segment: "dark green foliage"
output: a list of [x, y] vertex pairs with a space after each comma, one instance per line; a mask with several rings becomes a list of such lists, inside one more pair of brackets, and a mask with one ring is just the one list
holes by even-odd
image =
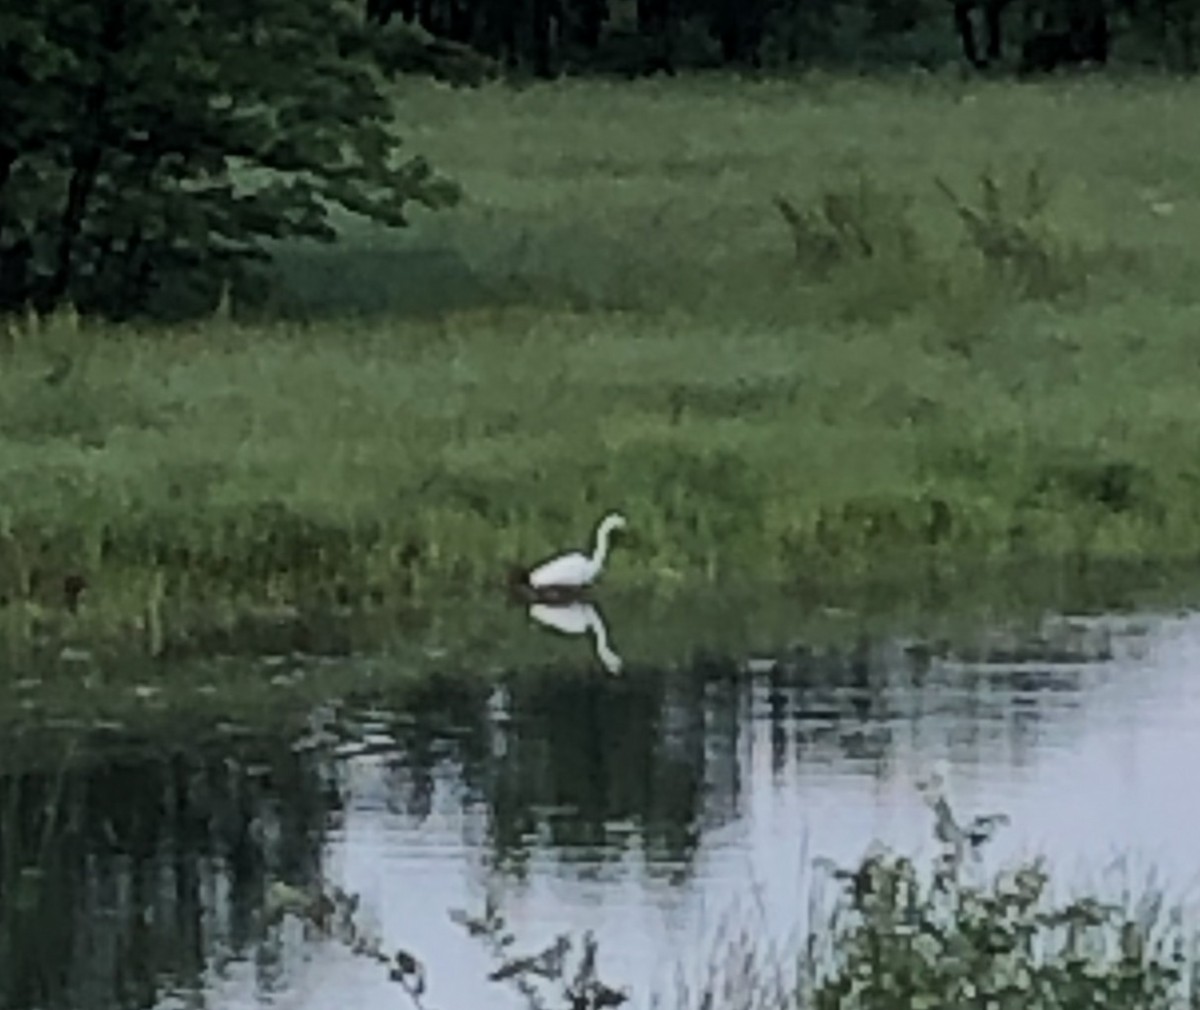
[[427, 75], [459, 85], [478, 85], [498, 75], [499, 67], [497, 61], [463, 43], [438, 37], [416, 25], [399, 21], [361, 34], [349, 41], [355, 50], [369, 52], [388, 77], [403, 73]]
[[301, 238], [327, 242], [335, 237], [329, 210], [335, 206], [392, 225], [403, 225], [410, 200], [438, 207], [456, 194], [420, 157], [401, 161], [389, 103], [368, 60], [344, 54], [345, 40], [362, 31], [356, 6], [323, 0], [185, 3], [181, 0], [69, 0], [51, 5], [20, 0], [0, 16], [6, 56], [0, 96], [6, 119], [0, 141], [0, 312], [31, 304], [42, 312], [69, 301], [84, 311], [119, 317], [162, 307], [167, 296], [177, 312], [191, 294], [210, 308], [226, 285], [243, 279], [245, 265], [267, 258], [265, 240]]
[[984, 817], [960, 827], [942, 794], [931, 798], [941, 850], [930, 875], [904, 857], [887, 854], [867, 856], [858, 867], [835, 872], [846, 885], [826, 945], [830, 963], [821, 965], [809, 1005], [824, 1010], [978, 1005], [1001, 1008], [1153, 1008], [1183, 1005], [1190, 986], [1190, 969], [1184, 936], [1160, 939], [1155, 921], [1145, 921], [1136, 912], [1088, 895], [1066, 900], [1057, 897], [1042, 860], [1028, 862], [988, 879], [981, 873], [976, 853], [1006, 817]]
[[1161, 491], [1157, 486], [1154, 475], [1145, 465], [1127, 460], [1094, 460], [1085, 462], [1069, 459], [1044, 463], [1037, 471], [1033, 494], [1042, 498], [1088, 504], [1111, 513], [1144, 512], [1156, 520], [1161, 520], [1162, 510], [1157, 498]]
[[869, 15], [869, 32], [873, 35], [893, 35], [911, 31], [918, 25], [924, 13], [921, 0], [866, 0], [865, 5]]
[[[631, 75], [717, 65], [740, 69], [800, 64], [836, 64], [865, 68], [915, 61], [926, 67], [961, 59], [976, 68], [1044, 69], [1108, 61], [1110, 37], [1119, 40], [1123, 58], [1194, 72], [1198, 9], [1193, 0], [1159, 0], [1152, 4], [1123, 0], [810, 0], [631, 0], [624, 3], [590, 0], [365, 0], [364, 12], [372, 24], [390, 33], [398, 24], [427, 32], [451, 45], [470, 47], [505, 64], [511, 71], [551, 77], [563, 71], [619, 71]], [[397, 46], [395, 36], [380, 52], [390, 66], [425, 72], [442, 61], [461, 62], [462, 52]]]

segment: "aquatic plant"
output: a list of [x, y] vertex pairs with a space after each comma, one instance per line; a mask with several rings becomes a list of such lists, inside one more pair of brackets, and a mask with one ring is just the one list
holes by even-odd
[[471, 935], [484, 943], [498, 965], [487, 977], [494, 982], [508, 982], [524, 999], [530, 1010], [549, 1010], [553, 1007], [563, 1007], [569, 1010], [602, 1010], [622, 1006], [630, 996], [626, 990], [614, 988], [601, 980], [597, 969], [598, 945], [593, 933], [585, 933], [578, 945], [580, 950], [571, 965], [576, 942], [567, 934], [560, 934], [544, 948], [532, 954], [514, 954], [517, 938], [509, 929], [496, 901], [490, 894], [481, 915], [473, 917], [463, 910], [453, 910], [450, 917]]
[[350, 952], [387, 968], [389, 979], [401, 987], [417, 1010], [425, 1010], [424, 999], [427, 987], [425, 967], [414, 955], [403, 949], [386, 952], [380, 935], [364, 926], [359, 915], [360, 897], [323, 880], [304, 890], [280, 881], [274, 881], [267, 892], [264, 907], [264, 920], [269, 925], [278, 924], [285, 916], [292, 916], [302, 921], [312, 934], [342, 943]]
[[[1169, 910], [1161, 895], [1140, 905], [1143, 914], [1094, 894], [1057, 898], [1045, 861], [1037, 858], [991, 874], [984, 872], [982, 850], [1006, 817], [988, 814], [960, 824], [936, 776], [922, 787], [934, 815], [933, 834], [938, 847], [928, 866], [878, 848], [849, 868], [819, 859], [840, 889], [826, 917], [813, 919], [803, 940], [789, 950], [748, 929], [724, 931], [709, 956], [710, 966], [702, 986], [691, 988], [681, 982], [673, 1002], [683, 1010], [883, 1010], [969, 1006], [1017, 1010], [1171, 1010], [1194, 1005], [1200, 990], [1197, 928]], [[490, 896], [478, 916], [455, 909], [450, 917], [487, 948], [497, 964], [488, 979], [511, 984], [531, 1010], [600, 1010], [625, 1004], [630, 993], [600, 980], [597, 941], [587, 932], [577, 948], [570, 935], [558, 935], [543, 949], [523, 955], [496, 901]], [[310, 895], [281, 889], [276, 905], [300, 914], [363, 955], [392, 966], [392, 977], [403, 985], [419, 1009], [425, 990], [425, 972], [414, 957], [402, 951], [390, 956], [352, 924], [358, 900], [335, 889]]]
[[[527, 956], [512, 953], [516, 941], [496, 903], [489, 898], [481, 917], [473, 917], [460, 910], [451, 911], [451, 918], [473, 937], [482, 938], [498, 965], [488, 976], [489, 981], [510, 983], [532, 1010], [605, 1010], [621, 1006], [628, 998], [628, 993], [603, 983], [597, 971], [598, 944], [591, 932], [583, 935], [577, 957], [572, 957], [575, 942], [569, 935], [559, 935], [545, 948]], [[426, 1010], [427, 976], [423, 963], [406, 949], [386, 950], [380, 936], [362, 923], [359, 894], [352, 894], [325, 880], [303, 889], [276, 880], [269, 888], [264, 907], [264, 922], [271, 927], [290, 915], [303, 923], [310, 934], [342, 943], [351, 953], [387, 968], [389, 978], [403, 989], [416, 1010]]]
[[836, 871], [845, 891], [822, 937], [820, 958], [809, 963], [803, 1002], [819, 1010], [972, 1005], [1002, 1008], [1172, 1008], [1187, 1004], [1195, 994], [1196, 931], [1162, 930], [1162, 923], [1145, 922], [1118, 904], [1093, 895], [1056, 898], [1045, 860], [1035, 859], [988, 876], [982, 875], [978, 854], [1001, 819], [988, 816], [960, 826], [936, 781], [927, 794], [935, 814], [935, 836], [941, 849], [926, 873], [908, 858], [884, 852], [869, 855], [854, 869]]

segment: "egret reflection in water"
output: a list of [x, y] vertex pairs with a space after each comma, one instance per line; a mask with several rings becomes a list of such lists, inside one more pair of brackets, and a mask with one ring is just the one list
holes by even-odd
[[578, 636], [592, 632], [597, 657], [608, 672], [614, 674], [621, 673], [623, 661], [610, 645], [607, 627], [600, 613], [592, 603], [574, 602], [566, 605], [534, 604], [529, 607], [529, 616], [539, 623], [563, 634]]

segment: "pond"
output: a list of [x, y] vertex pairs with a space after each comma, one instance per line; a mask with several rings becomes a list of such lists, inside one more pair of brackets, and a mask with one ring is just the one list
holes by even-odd
[[[930, 850], [932, 815], [917, 785], [936, 768], [962, 814], [1006, 813], [987, 857], [998, 862], [1044, 852], [1067, 885], [1138, 888], [1152, 881], [1184, 895], [1199, 869], [1200, 803], [1187, 771], [1200, 762], [1200, 617], [1184, 611], [1041, 619], [1021, 632], [986, 628], [955, 644], [893, 628], [734, 654], [706, 647], [675, 663], [640, 658], [629, 607], [618, 622], [597, 609], [507, 614], [507, 633], [550, 651], [547, 662], [460, 677], [446, 664], [393, 690], [340, 690], [307, 700], [295, 719], [261, 700], [257, 718], [222, 719], [194, 706], [154, 726], [120, 719], [33, 718], [11, 737], [0, 770], [0, 1006], [116, 1008], [393, 1007], [406, 999], [380, 966], [291, 922], [271, 924], [263, 909], [279, 882], [304, 890], [321, 879], [360, 896], [358, 915], [386, 946], [413, 952], [427, 970], [426, 1005], [443, 1010], [524, 1005], [510, 990], [486, 978], [496, 963], [450, 912], [478, 912], [491, 894], [525, 949], [539, 950], [561, 933], [595, 933], [604, 980], [629, 987], [638, 1006], [671, 999], [704, 972], [718, 937], [731, 928], [782, 942], [804, 927], [818, 856], [853, 865], [874, 842], [914, 854]], [[223, 677], [281, 685], [323, 665], [374, 683], [389, 679], [387, 658], [279, 656], [225, 661]], [[213, 670], [182, 658], [131, 695], [149, 700], [165, 678], [186, 678], [200, 694]]]

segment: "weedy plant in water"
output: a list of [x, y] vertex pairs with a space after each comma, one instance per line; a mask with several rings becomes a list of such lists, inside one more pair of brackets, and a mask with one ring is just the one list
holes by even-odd
[[[494, 900], [488, 898], [482, 915], [475, 918], [460, 910], [451, 911], [451, 919], [465, 928], [470, 936], [482, 939], [498, 964], [487, 979], [511, 984], [532, 1010], [605, 1010], [621, 1006], [628, 998], [628, 993], [603, 983], [597, 972], [598, 945], [592, 933], [585, 933], [574, 958], [575, 941], [563, 933], [544, 949], [530, 955], [515, 955], [512, 949], [516, 942]], [[427, 975], [423, 962], [404, 949], [387, 952], [380, 937], [360, 922], [360, 898], [324, 881], [307, 891], [282, 882], [275, 882], [268, 891], [265, 908], [265, 922], [276, 925], [286, 916], [293, 916], [305, 925], [306, 932], [342, 943], [350, 952], [387, 968], [389, 978], [401, 987], [417, 1010], [427, 1010]]]
[[425, 968], [417, 958], [402, 948], [389, 953], [385, 951], [381, 938], [362, 924], [359, 918], [360, 896], [324, 882], [307, 891], [276, 881], [268, 891], [265, 907], [266, 922], [276, 924], [289, 914], [300, 920], [307, 929], [322, 937], [340, 942], [352, 953], [387, 967], [389, 979], [400, 985], [417, 1010], [426, 1010], [424, 999], [427, 989]]
[[[993, 814], [959, 822], [936, 777], [921, 788], [934, 816], [933, 834], [939, 847], [930, 867], [921, 869], [909, 858], [882, 851], [873, 852], [851, 869], [820, 859], [840, 889], [827, 917], [815, 916], [802, 943], [780, 946], [748, 929], [722, 932], [710, 957], [704, 981], [695, 990], [680, 981], [674, 1003], [681, 1010], [784, 1010], [891, 1010], [973, 1006], [993, 1010], [1173, 1010], [1200, 1005], [1200, 968], [1194, 931], [1184, 927], [1180, 909], [1165, 917], [1161, 894], [1140, 903], [1140, 912], [1087, 895], [1061, 900], [1054, 895], [1046, 865], [1040, 858], [990, 876], [985, 873], [980, 851], [1007, 817]], [[597, 971], [597, 939], [587, 932], [578, 946], [564, 933], [533, 954], [516, 954], [517, 941], [494, 900], [489, 898], [480, 916], [452, 910], [451, 918], [487, 947], [496, 964], [488, 980], [510, 984], [532, 1010], [603, 1010], [624, 1005], [630, 994], [602, 981]], [[356, 923], [358, 899], [332, 887], [307, 893], [277, 884], [267, 902], [272, 916], [291, 911], [323, 935], [341, 940], [351, 951], [386, 966], [419, 1010], [425, 1010], [426, 976], [420, 961], [404, 950], [386, 954], [380, 941]]]
[[964, 826], [956, 820], [937, 780], [925, 790], [935, 816], [935, 835], [941, 847], [929, 874], [922, 874], [910, 859], [885, 853], [869, 855], [856, 869], [834, 871], [845, 889], [807, 974], [799, 1002], [823, 1010], [891, 1010], [898, 1006], [925, 1008], [967, 1005], [1028, 1010], [1119, 1007], [1152, 1010], [1194, 1005], [1198, 991], [1195, 939], [1182, 929], [1159, 930], [1160, 923], [1142, 921], [1121, 906], [1088, 895], [1061, 901], [1055, 897], [1044, 860], [1034, 860], [986, 878], [979, 852], [1004, 817], [982, 817]]
[[512, 951], [516, 941], [493, 898], [489, 895], [482, 915], [474, 918], [461, 910], [453, 910], [450, 917], [472, 936], [483, 942], [497, 963], [497, 968], [488, 975], [490, 981], [510, 983], [521, 995], [532, 1010], [549, 1010], [556, 1006], [577, 1010], [601, 1010], [618, 1007], [625, 1003], [629, 995], [627, 991], [614, 988], [600, 980], [597, 969], [598, 943], [590, 931], [584, 934], [577, 957], [572, 958], [574, 943], [569, 935], [561, 934], [543, 950], [530, 955], [517, 955]]

